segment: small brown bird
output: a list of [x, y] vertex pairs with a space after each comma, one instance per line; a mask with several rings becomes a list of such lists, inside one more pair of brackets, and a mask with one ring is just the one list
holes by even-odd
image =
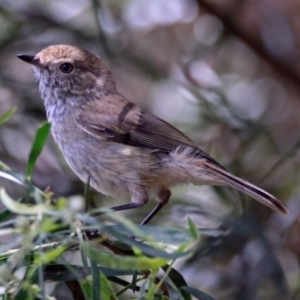
[[90, 184], [97, 190], [104, 194], [119, 197], [131, 197], [131, 203], [114, 207], [114, 211], [137, 208], [147, 203], [151, 194], [156, 197], [158, 204], [150, 214], [143, 220], [142, 224], [148, 223], [159, 210], [168, 203], [171, 195], [170, 187], [181, 184], [190, 182], [196, 185], [210, 185], [229, 186], [250, 196], [265, 205], [284, 214], [288, 213], [287, 207], [269, 193], [229, 173], [218, 163], [181, 132], [166, 122], [143, 110], [128, 100], [118, 92], [110, 70], [104, 62], [97, 56], [78, 47], [66, 45], [53, 45], [44, 49], [35, 56], [22, 54], [17, 57], [32, 65], [46, 109], [48, 119], [52, 126], [52, 133], [55, 140], [72, 170], [86, 183], [90, 178]]

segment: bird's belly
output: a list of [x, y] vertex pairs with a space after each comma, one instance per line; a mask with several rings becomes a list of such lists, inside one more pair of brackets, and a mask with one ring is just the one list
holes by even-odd
[[160, 185], [159, 174], [162, 167], [159, 158], [149, 150], [124, 145], [116, 143], [101, 141], [97, 140], [96, 144], [92, 143], [88, 144], [78, 141], [76, 144], [70, 145], [65, 144], [59, 145], [64, 156], [67, 162], [71, 168], [82, 181], [87, 182], [90, 176], [90, 184], [97, 190], [106, 195], [127, 197], [130, 196], [132, 191], [138, 186], [142, 186], [147, 189], [156, 185]]

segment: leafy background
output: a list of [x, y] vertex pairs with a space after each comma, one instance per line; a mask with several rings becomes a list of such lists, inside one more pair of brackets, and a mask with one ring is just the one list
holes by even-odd
[[[174, 189], [170, 203], [151, 224], [163, 228], [188, 228], [188, 217], [201, 229], [199, 241], [188, 258], [176, 260], [175, 267], [184, 277], [189, 286], [195, 287], [218, 299], [300, 299], [299, 272], [299, 171], [300, 51], [300, 1], [263, 0], [259, 1], [248, 0], [204, 1], [200, 0], [144, 1], [138, 0], [116, 1], [87, 1], [37, 1], [31, 0], [15, 1], [1, 0], [0, 8], [0, 116], [15, 106], [18, 110], [0, 129], [0, 160], [13, 169], [25, 174], [36, 130], [45, 119], [45, 112], [30, 67], [16, 58], [19, 53], [34, 54], [50, 44], [66, 43], [81, 46], [101, 56], [111, 67], [119, 89], [128, 98], [179, 128], [232, 172], [264, 188], [284, 201], [289, 206], [290, 216], [282, 216], [245, 197], [226, 188], [184, 186]], [[50, 137], [32, 173], [32, 182], [42, 190], [50, 187], [56, 198], [62, 196], [70, 201], [84, 196], [84, 186], [68, 168], [52, 139]], [[91, 207], [109, 207], [129, 200], [108, 198], [90, 190]], [[0, 184], [14, 200], [25, 195], [27, 189], [2, 178]], [[144, 208], [122, 214], [137, 225], [154, 205], [153, 201]], [[58, 297], [71, 297], [66, 284], [60, 283], [53, 293]], [[0, 235], [2, 247], [10, 241], [11, 236]]]

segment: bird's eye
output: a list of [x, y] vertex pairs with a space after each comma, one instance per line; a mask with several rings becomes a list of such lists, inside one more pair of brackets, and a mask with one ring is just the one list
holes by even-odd
[[72, 72], [74, 68], [72, 64], [70, 63], [63, 63], [60, 67], [60, 69], [63, 73], [68, 74]]

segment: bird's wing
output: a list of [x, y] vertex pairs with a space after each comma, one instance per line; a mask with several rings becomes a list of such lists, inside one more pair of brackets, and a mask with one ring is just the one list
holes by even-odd
[[91, 109], [87, 114], [86, 110], [77, 117], [77, 123], [83, 130], [91, 135], [108, 141], [120, 143], [128, 145], [156, 150], [168, 153], [175, 150], [180, 146], [186, 146], [191, 147], [193, 155], [203, 158], [219, 166], [219, 164], [203, 151], [192, 141], [180, 131], [168, 123], [147, 112], [130, 102], [127, 102], [119, 112], [111, 112], [108, 110], [101, 112]]

